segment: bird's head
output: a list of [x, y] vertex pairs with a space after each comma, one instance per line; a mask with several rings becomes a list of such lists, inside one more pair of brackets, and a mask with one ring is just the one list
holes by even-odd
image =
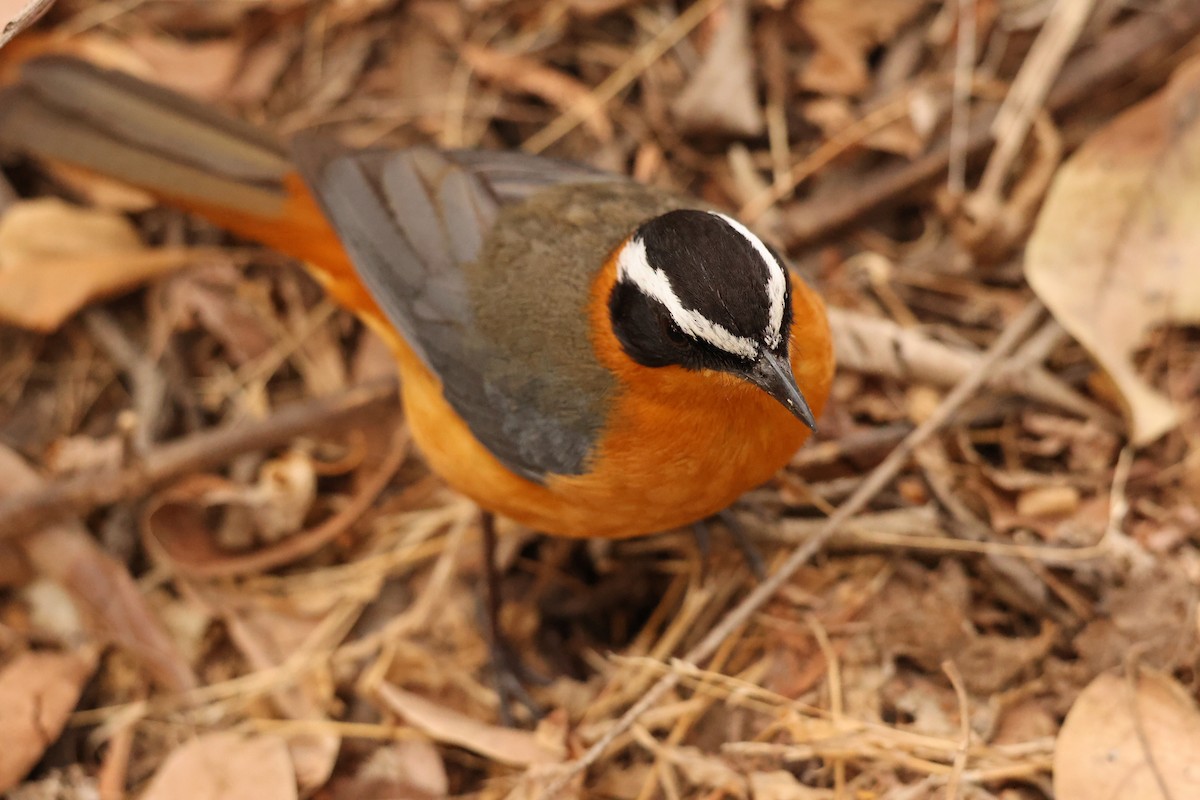
[[815, 431], [814, 416], [798, 387], [790, 364], [791, 282], [783, 261], [744, 225], [721, 213], [697, 210], [673, 210], [641, 224], [616, 255], [617, 278], [608, 301], [613, 331], [628, 357], [649, 368], [676, 366], [695, 371], [709, 370], [732, 375], [759, 387]]

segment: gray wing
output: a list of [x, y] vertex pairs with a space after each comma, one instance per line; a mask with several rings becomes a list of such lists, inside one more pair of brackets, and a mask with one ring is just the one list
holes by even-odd
[[362, 280], [392, 324], [441, 381], [446, 398], [488, 450], [510, 469], [539, 482], [548, 474], [581, 474], [595, 435], [594, 427], [581, 423], [591, 412], [561, 393], [542, 391], [546, 376], [506, 368], [506, 354], [478, 333], [468, 272], [478, 263], [487, 237], [503, 205], [524, 200], [544, 188], [565, 183], [611, 182], [620, 178], [584, 167], [523, 154], [436, 150], [422, 147], [398, 151], [348, 151], [312, 134], [293, 143], [299, 170], [342, 240]]

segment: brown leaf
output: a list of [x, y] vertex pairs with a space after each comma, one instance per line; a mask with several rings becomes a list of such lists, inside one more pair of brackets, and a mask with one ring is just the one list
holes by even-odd
[[154, 277], [182, 267], [209, 254], [205, 250], [172, 248], [146, 249], [130, 223], [118, 214], [75, 207], [57, 199], [46, 198], [16, 203], [0, 220], [0, 321], [35, 330], [50, 332], [89, 301], [128, 290]]
[[1074, 645], [1082, 662], [1092, 674], [1121, 665], [1135, 647], [1144, 662], [1160, 665], [1184, 663], [1200, 649], [1194, 617], [1198, 594], [1195, 586], [1181, 566], [1169, 561], [1162, 561], [1145, 570], [1136, 569], [1124, 581], [1105, 592], [1099, 609], [1102, 613], [1088, 623], [1076, 637]]
[[286, 745], [281, 738], [267, 735], [244, 737], [232, 732], [218, 732], [203, 735], [185, 744], [170, 754], [141, 796], [141, 800], [293, 800], [298, 796], [291, 762]]
[[464, 59], [484, 80], [493, 82], [512, 90], [538, 96], [564, 113], [576, 107], [584, 108], [588, 112], [582, 122], [600, 142], [611, 142], [614, 135], [613, 126], [603, 107], [584, 84], [567, 74], [527, 57], [508, 54], [467, 42], [460, 51]]
[[1177, 71], [1166, 89], [1128, 110], [1095, 134], [1065, 163], [1054, 180], [1027, 247], [1026, 279], [1064, 327], [1085, 346], [1112, 378], [1124, 399], [1135, 445], [1148, 443], [1179, 423], [1179, 415], [1168, 399], [1142, 381], [1130, 359], [1147, 331], [1159, 324], [1200, 322], [1200, 229], [1195, 225], [1200, 188], [1200, 59], [1194, 57]]
[[946, 561], [935, 571], [926, 572], [915, 568], [891, 580], [880, 594], [879, 602], [872, 605], [868, 618], [880, 647], [889, 657], [903, 656], [913, 660], [932, 671], [937, 669], [943, 659], [957, 655], [971, 639], [967, 622], [970, 593], [966, 576], [961, 566], [954, 562]]
[[[198, 585], [190, 588], [189, 594], [224, 619], [232, 640], [254, 670], [267, 670], [281, 666], [304, 649], [330, 652], [341, 640], [342, 628], [328, 625], [329, 614], [278, 606], [275, 602], [236, 591]], [[299, 788], [306, 793], [325, 785], [331, 775], [340, 749], [341, 738], [335, 731], [315, 727], [285, 736]], [[324, 709], [330, 705], [332, 688], [327, 681], [309, 677], [280, 685], [270, 693], [277, 709], [288, 719], [315, 721], [326, 719]], [[314, 642], [313, 635], [321, 633], [323, 638]]]
[[1177, 800], [1200, 797], [1200, 712], [1187, 692], [1169, 676], [1143, 669], [1136, 682], [1111, 674], [1100, 675], [1076, 698], [1059, 734], [1054, 757], [1054, 787], [1057, 800]]
[[358, 800], [365, 797], [401, 797], [418, 799], [446, 797], [450, 790], [444, 763], [436, 747], [428, 741], [415, 739], [386, 744], [373, 751], [353, 777], [335, 780], [330, 787], [331, 800]]
[[684, 131], [714, 132], [736, 136], [753, 137], [761, 134], [766, 126], [759, 102], [755, 76], [755, 64], [750, 37], [749, 12], [745, 0], [731, 0], [726, 7], [726, 13], [701, 64], [682, 91], [673, 106], [675, 118]]
[[890, 0], [882, 3], [850, 2], [843, 0], [807, 0], [796, 5], [798, 21], [814, 40], [817, 50], [801, 74], [800, 81], [803, 88], [826, 94], [857, 95], [867, 89], [869, 76], [868, 55], [874, 47], [890, 39], [922, 10], [926, 0]]
[[310, 555], [323, 547], [355, 523], [389, 482], [408, 452], [408, 435], [403, 427], [395, 424], [389, 448], [378, 466], [364, 478], [352, 498], [322, 522], [267, 546], [243, 553], [231, 553], [221, 548], [212, 528], [210, 511], [215, 505], [227, 503], [246, 491], [225, 478], [209, 474], [192, 475], [156, 495], [146, 504], [141, 523], [142, 541], [149, 552], [170, 564], [180, 574], [198, 578], [227, 577], [265, 571]]
[[411, 725], [437, 741], [462, 747], [499, 762], [516, 766], [526, 766], [561, 762], [567, 753], [564, 746], [554, 746], [533, 732], [486, 724], [387, 683], [378, 686], [377, 694], [384, 705]]
[[6, 791], [20, 781], [41, 757], [46, 748], [58, 738], [85, 685], [96, 667], [96, 653], [90, 648], [83, 648], [74, 652], [21, 654], [0, 672], [0, 792]]
[[[195, 686], [195, 678], [160, 623], [147, 605], [144, 597], [125, 566], [104, 551], [97, 542], [77, 520], [67, 520], [26, 535], [16, 541], [36, 571], [64, 588], [98, 635], [134, 653], [161, 684], [175, 691]], [[0, 447], [0, 494], [35, 491], [43, 482], [10, 448]]]
[[220, 342], [236, 365], [242, 365], [259, 358], [278, 345], [278, 335], [266, 315], [267, 311], [248, 290], [247, 282], [242, 272], [226, 259], [172, 277], [164, 281], [160, 305], [154, 310], [157, 314], [155, 336], [160, 341], [166, 339], [172, 332], [194, 324], [202, 328]]

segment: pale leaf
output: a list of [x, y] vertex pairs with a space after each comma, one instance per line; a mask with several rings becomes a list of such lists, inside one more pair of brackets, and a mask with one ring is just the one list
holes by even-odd
[[217, 732], [203, 735], [183, 745], [170, 754], [141, 796], [141, 800], [295, 800], [297, 792], [293, 770], [286, 743], [278, 737], [265, 735], [245, 737], [231, 732]]
[[765, 121], [758, 101], [755, 71], [755, 58], [752, 45], [747, 4], [743, 0], [727, 3], [727, 13], [718, 28], [703, 61], [675, 101], [673, 109], [677, 122], [686, 131], [719, 133], [737, 136], [758, 136], [764, 131]]
[[1054, 755], [1054, 785], [1056, 800], [1177, 800], [1200, 797], [1200, 713], [1186, 691], [1170, 677], [1144, 669], [1136, 683], [1112, 674], [1102, 674], [1090, 683], [1075, 701], [1060, 731]]
[[96, 660], [94, 648], [86, 647], [72, 653], [29, 652], [19, 655], [0, 672], [0, 792], [6, 791], [20, 781], [38, 761], [47, 747], [57, 739], [78, 699], [83, 687], [94, 671]]
[[39, 331], [52, 331], [87, 302], [132, 288], [162, 273], [172, 271], [209, 254], [202, 250], [146, 249], [128, 221], [118, 214], [75, 207], [53, 197], [16, 203], [0, 220], [0, 321]]
[[455, 710], [442, 706], [385, 682], [377, 690], [378, 697], [386, 707], [403, 718], [407, 723], [436, 741], [461, 747], [498, 762], [518, 766], [558, 763], [566, 756], [565, 747], [556, 746], [534, 732], [491, 725], [471, 718]]
[[1178, 423], [1178, 411], [1167, 398], [1144, 383], [1130, 359], [1148, 331], [1158, 324], [1200, 322], [1200, 228], [1195, 224], [1200, 215], [1200, 59], [1193, 58], [1177, 71], [1167, 88], [1125, 112], [1091, 137], [1060, 170], [1053, 182], [1028, 245], [1025, 272], [1030, 284], [1060, 323], [1087, 349], [1112, 378], [1124, 399], [1134, 444], [1148, 444]]

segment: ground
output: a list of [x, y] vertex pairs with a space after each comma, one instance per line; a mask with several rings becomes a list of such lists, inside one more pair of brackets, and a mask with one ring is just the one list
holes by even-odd
[[119, 185], [15, 157], [0, 162], [0, 785], [13, 798], [407, 797], [826, 798], [1058, 800], [1197, 797], [1200, 542], [1200, 284], [1191, 219], [1200, 185], [1195, 63], [1200, 3], [894, 1], [889, 3], [587, 0], [211, 0], [200, 2], [63, 0], [0, 52], [0, 77], [34, 50], [65, 50], [164, 84], [284, 135], [326, 123], [347, 143], [527, 149], [634, 175], [737, 213], [790, 258], [830, 304], [840, 370], [818, 434], [771, 483], [746, 495], [732, 510], [767, 557], [770, 579], [756, 581], [724, 535], [704, 559], [687, 531], [616, 543], [558, 541], [502, 522], [503, 626], [525, 660], [548, 681], [529, 687], [546, 716], [502, 726], [482, 624], [478, 511], [428, 472], [405, 430], [387, 350], [296, 264]]

